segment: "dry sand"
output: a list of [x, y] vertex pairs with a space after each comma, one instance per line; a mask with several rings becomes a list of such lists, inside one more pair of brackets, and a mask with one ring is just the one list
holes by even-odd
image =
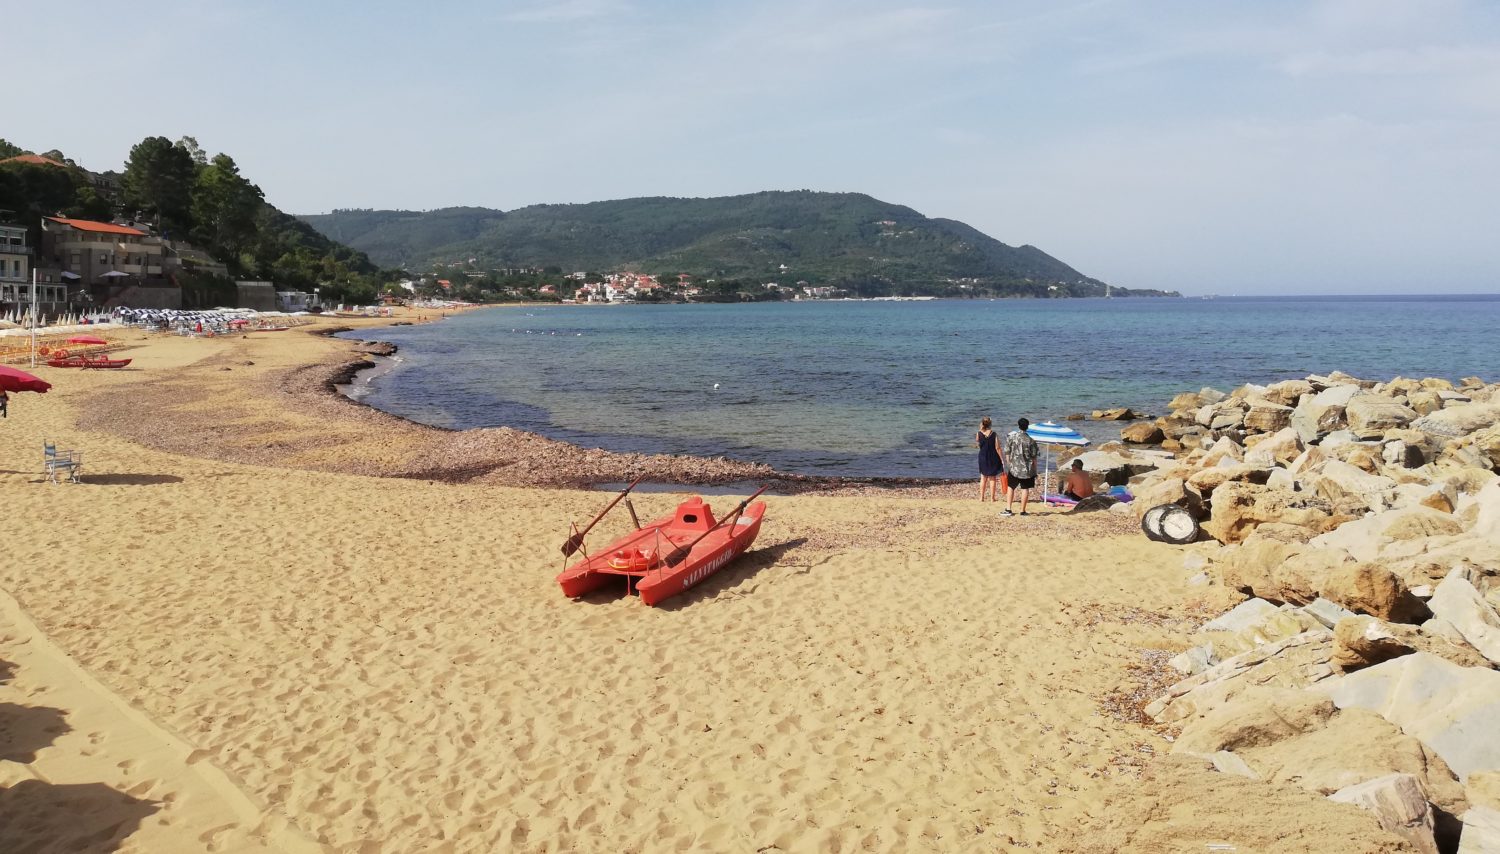
[[[773, 497], [755, 552], [657, 610], [615, 594], [568, 602], [553, 584], [566, 519], [588, 519], [604, 502], [600, 492], [501, 486], [490, 477], [420, 480], [433, 461], [417, 430], [317, 391], [351, 344], [295, 332], [204, 340], [126, 334], [135, 363], [124, 372], [36, 371], [56, 385], [49, 395], [13, 394], [10, 419], [0, 422], [0, 495], [6, 514], [0, 584], [21, 606], [0, 628], [0, 851], [64, 850], [78, 832], [128, 851], [297, 850], [303, 838], [339, 852], [505, 851], [1204, 850], [1221, 842], [1242, 851], [1402, 850], [1358, 809], [1205, 771], [1202, 763], [1156, 760], [1170, 744], [1136, 719], [1135, 707], [1201, 617], [1228, 600], [1186, 586], [1180, 549], [1149, 542], [1115, 516], [1007, 518], [973, 499], [873, 495]], [[85, 484], [50, 486], [40, 475], [43, 439], [84, 451]], [[635, 498], [643, 517], [667, 511], [679, 497], [653, 493]], [[628, 522], [617, 514], [590, 539], [600, 545]]]

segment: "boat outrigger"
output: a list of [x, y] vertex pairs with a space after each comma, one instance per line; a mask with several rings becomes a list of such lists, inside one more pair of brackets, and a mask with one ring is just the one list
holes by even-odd
[[[654, 605], [705, 580], [750, 547], [759, 531], [765, 510], [764, 502], [751, 503], [765, 490], [764, 486], [716, 522], [710, 505], [697, 496], [680, 503], [673, 514], [648, 522], [610, 544], [603, 551], [589, 555], [556, 577], [565, 595], [572, 597], [582, 596], [623, 576], [628, 590], [633, 589], [646, 605]], [[635, 487], [635, 481], [586, 527], [572, 534], [561, 550], [568, 556], [581, 549], [583, 535]]]

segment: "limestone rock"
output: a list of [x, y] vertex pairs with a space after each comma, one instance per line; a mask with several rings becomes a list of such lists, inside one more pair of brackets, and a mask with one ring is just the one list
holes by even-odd
[[1296, 406], [1301, 397], [1314, 392], [1312, 384], [1306, 380], [1294, 379], [1275, 383], [1267, 387], [1262, 398], [1274, 404], [1290, 407]]
[[1262, 398], [1248, 400], [1249, 408], [1243, 418], [1243, 424], [1247, 431], [1262, 433], [1274, 433], [1288, 426], [1293, 411], [1291, 407], [1271, 402]]
[[1414, 652], [1416, 648], [1402, 639], [1394, 629], [1394, 625], [1368, 616], [1353, 616], [1340, 621], [1334, 628], [1334, 643], [1331, 659], [1334, 666], [1346, 671], [1351, 671]]
[[1381, 447], [1381, 458], [1386, 466], [1408, 468], [1416, 468], [1426, 463], [1426, 458], [1420, 446], [1411, 444], [1401, 440], [1386, 441]]
[[1298, 434], [1304, 444], [1311, 444], [1332, 432], [1347, 426], [1346, 405], [1361, 389], [1356, 385], [1329, 386], [1314, 394], [1302, 396], [1289, 419], [1289, 424]]
[[1242, 482], [1228, 482], [1214, 490], [1210, 517], [1203, 525], [1203, 530], [1210, 536], [1222, 543], [1235, 543], [1244, 540], [1258, 525], [1269, 522], [1291, 524], [1320, 530], [1331, 516], [1327, 503], [1305, 493], [1277, 490]]
[[1462, 781], [1472, 772], [1500, 768], [1500, 728], [1493, 723], [1500, 718], [1500, 672], [1477, 668], [1465, 668], [1428, 653], [1417, 652], [1324, 682], [1313, 689], [1328, 694], [1341, 709], [1362, 708], [1377, 712], [1441, 756]]
[[1388, 623], [1369, 616], [1352, 616], [1338, 622], [1334, 630], [1334, 643], [1331, 662], [1342, 670], [1352, 671], [1404, 655], [1419, 651], [1431, 653], [1464, 667], [1489, 667], [1490, 663], [1476, 650], [1461, 639], [1455, 643], [1446, 638], [1425, 633], [1422, 629], [1408, 625]]
[[1246, 447], [1256, 452], [1266, 454], [1269, 458], [1270, 463], [1289, 465], [1303, 453], [1304, 446], [1296, 430], [1290, 427], [1285, 428], [1258, 438]]
[[1451, 514], [1427, 507], [1417, 506], [1413, 507], [1393, 509], [1377, 516], [1381, 520], [1380, 531], [1382, 535], [1394, 540], [1411, 540], [1437, 536], [1450, 536], [1462, 533], [1464, 526]]
[[1329, 661], [1332, 644], [1331, 632], [1322, 629], [1303, 633], [1271, 644], [1262, 645], [1224, 660], [1205, 671], [1170, 686], [1164, 695], [1151, 703], [1143, 711], [1158, 722], [1176, 722], [1206, 714], [1251, 687], [1274, 687], [1303, 688], [1329, 678], [1335, 672]]
[[1223, 615], [1205, 624], [1200, 631], [1207, 632], [1238, 632], [1251, 627], [1272, 615], [1278, 613], [1277, 606], [1264, 600], [1252, 598], [1241, 603]]
[[1168, 404], [1168, 410], [1175, 413], [1186, 410], [1196, 411], [1210, 402], [1197, 393], [1191, 392], [1184, 392], [1175, 396]]
[[1226, 462], [1233, 463], [1243, 462], [1244, 456], [1244, 448], [1232, 439], [1223, 436], [1217, 440], [1204, 454], [1198, 464], [1204, 467], [1215, 467], [1225, 464]]
[[1402, 836], [1421, 854], [1439, 854], [1434, 834], [1434, 819], [1432, 809], [1417, 778], [1410, 774], [1391, 774], [1341, 789], [1328, 797], [1333, 801], [1353, 804], [1373, 813], [1383, 828]]
[[1470, 447], [1488, 460], [1490, 468], [1500, 472], [1500, 424], [1485, 429], [1472, 434], [1468, 440]]
[[1188, 478], [1185, 485], [1202, 498], [1206, 498], [1219, 486], [1226, 482], [1235, 481], [1261, 484], [1265, 484], [1270, 474], [1269, 467], [1260, 467], [1244, 464], [1222, 465], [1201, 469]]
[[1500, 616], [1466, 577], [1462, 568], [1455, 568], [1438, 586], [1428, 604], [1433, 616], [1449, 623], [1463, 636], [1465, 640], [1492, 662], [1500, 666]]
[[1471, 805], [1500, 810], [1500, 769], [1491, 771], [1479, 771], [1471, 773], [1465, 786], [1467, 798]]
[[1500, 810], [1486, 807], [1472, 807], [1460, 817], [1464, 825], [1457, 854], [1500, 854]]
[[1204, 671], [1220, 661], [1216, 654], [1212, 643], [1190, 648], [1169, 660], [1169, 665], [1184, 675], [1191, 676]]
[[1369, 474], [1348, 463], [1337, 460], [1328, 460], [1315, 471], [1304, 475], [1304, 481], [1308, 481], [1316, 494], [1328, 501], [1333, 509], [1343, 512], [1359, 512], [1384, 509], [1393, 498], [1393, 491], [1396, 485], [1390, 478]]
[[1095, 410], [1091, 413], [1091, 417], [1095, 420], [1127, 421], [1136, 419], [1142, 416], [1127, 407], [1125, 408], [1115, 408], [1103, 410]]
[[1334, 628], [1340, 620], [1350, 617], [1355, 617], [1354, 613], [1331, 601], [1320, 597], [1302, 608], [1305, 612], [1312, 616], [1328, 628]]
[[1121, 438], [1128, 443], [1137, 444], [1153, 444], [1158, 443], [1165, 439], [1165, 435], [1161, 428], [1152, 422], [1140, 422], [1131, 425], [1121, 431]]
[[1420, 416], [1428, 415], [1443, 408], [1443, 400], [1436, 391], [1428, 390], [1422, 390], [1411, 393], [1408, 397], [1408, 405]]
[[1382, 549], [1391, 542], [1381, 531], [1381, 520], [1375, 515], [1341, 523], [1335, 528], [1313, 538], [1308, 545], [1318, 548], [1341, 549], [1358, 561], [1373, 561], [1379, 559]]
[[1322, 596], [1358, 613], [1368, 614], [1393, 622], [1421, 623], [1430, 616], [1427, 606], [1414, 597], [1401, 579], [1384, 567], [1370, 563], [1359, 563], [1340, 566], [1330, 573], [1321, 591]]
[[1184, 504], [1187, 495], [1183, 479], [1172, 477], [1164, 477], [1135, 488], [1134, 499], [1130, 504], [1139, 519], [1150, 508], [1163, 504]]
[[1500, 405], [1489, 403], [1456, 403], [1414, 420], [1411, 427], [1437, 438], [1458, 438], [1500, 423]]
[[1349, 429], [1362, 439], [1379, 438], [1385, 431], [1404, 427], [1417, 418], [1417, 412], [1382, 395], [1362, 393], [1351, 398], [1346, 406], [1346, 414]]
[[1174, 753], [1210, 754], [1222, 750], [1235, 751], [1272, 744], [1323, 726], [1338, 710], [1333, 701], [1321, 694], [1284, 688], [1248, 687], [1235, 700], [1208, 712], [1185, 726], [1171, 748]]

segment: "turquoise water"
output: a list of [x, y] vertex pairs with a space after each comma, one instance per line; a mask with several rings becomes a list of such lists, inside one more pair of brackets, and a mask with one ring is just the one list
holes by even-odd
[[[1129, 406], [1158, 414], [1178, 391], [1280, 380], [1338, 369], [1367, 377], [1426, 376], [1500, 378], [1500, 350], [1493, 341], [1500, 324], [1500, 297], [1333, 297], [1026, 301], [832, 302], [725, 305], [503, 307], [461, 314], [437, 324], [379, 330], [379, 338], [399, 344], [401, 366], [373, 382], [364, 402], [417, 421], [455, 429], [504, 425], [607, 450], [730, 456], [812, 475], [968, 477], [975, 468], [971, 437], [982, 414], [1007, 428], [1021, 415], [1036, 421], [1112, 406]], [[1072, 422], [1095, 441], [1118, 437], [1119, 425]]]

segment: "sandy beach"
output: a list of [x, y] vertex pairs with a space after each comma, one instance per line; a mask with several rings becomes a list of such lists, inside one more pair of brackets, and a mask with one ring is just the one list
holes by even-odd
[[[569, 602], [554, 585], [568, 520], [588, 520], [608, 496], [560, 487], [559, 465], [596, 465], [604, 481], [643, 471], [652, 479], [744, 480], [762, 472], [754, 466], [582, 452], [508, 429], [451, 433], [410, 425], [329, 392], [360, 346], [314, 333], [316, 325], [282, 333], [197, 339], [117, 332], [134, 364], [115, 372], [37, 368], [52, 392], [14, 395], [0, 430], [0, 496], [5, 508], [0, 615], [0, 850], [443, 852], [532, 851], [1209, 851], [1400, 851], [1403, 843], [1358, 808], [1212, 771], [1204, 761], [1165, 757], [1171, 733], [1139, 714], [1197, 625], [1241, 598], [1218, 587], [1189, 587], [1183, 548], [1147, 541], [1129, 516], [1051, 512], [1004, 520], [964, 489], [773, 496], [755, 549], [701, 586], [654, 609], [616, 594]], [[83, 484], [52, 486], [41, 475], [43, 440], [84, 452]], [[651, 492], [634, 498], [643, 518], [670, 511], [681, 496]], [[629, 524], [614, 513], [589, 540], [602, 544]]]

